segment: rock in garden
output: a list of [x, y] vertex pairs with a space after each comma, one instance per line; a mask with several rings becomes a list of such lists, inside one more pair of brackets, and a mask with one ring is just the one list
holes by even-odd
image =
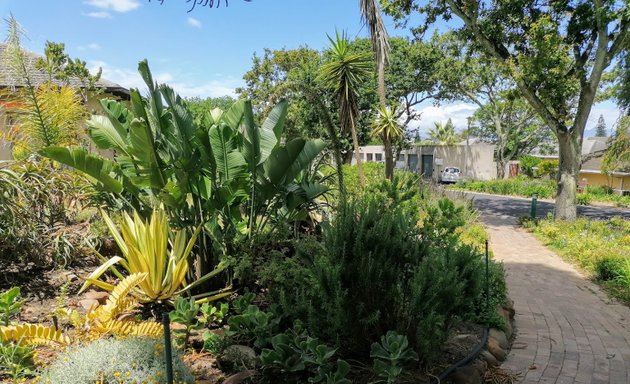
[[513, 332], [513, 327], [510, 321], [507, 321], [506, 324], [506, 329], [505, 334], [508, 340], [509, 340], [512, 338]]
[[89, 310], [93, 307], [98, 307], [99, 305], [99, 301], [94, 299], [83, 299], [78, 302], [79, 306], [86, 310]]
[[109, 296], [109, 292], [91, 290], [84, 294], [84, 299], [96, 300], [101, 304], [105, 304]]
[[489, 331], [489, 338], [494, 339], [498, 342], [499, 346], [503, 349], [506, 350], [509, 348], [509, 344], [508, 339], [506, 335], [503, 331], [493, 328], [492, 327]]
[[243, 371], [230, 376], [226, 378], [223, 382], [223, 384], [238, 384], [256, 375], [257, 372], [253, 370], [246, 370], [248, 371]]
[[496, 339], [490, 338], [488, 340], [487, 347], [488, 351], [499, 361], [501, 362], [505, 360], [507, 356], [507, 352], [503, 349], [501, 348]]
[[505, 303], [504, 302], [503, 308], [508, 311], [510, 319], [514, 319], [515, 314], [514, 305], [514, 301], [509, 298], [508, 297]]
[[501, 363], [488, 351], [486, 350], [482, 350], [479, 356], [482, 359], [490, 366], [498, 367]]
[[255, 351], [250, 347], [242, 345], [231, 345], [225, 349], [224, 354], [224, 358], [229, 361], [235, 363], [243, 365], [247, 367], [254, 367], [258, 361], [258, 357]]
[[450, 377], [451, 381], [456, 384], [482, 384], [482, 379], [480, 374], [475, 367], [469, 366], [465, 366], [456, 370]]

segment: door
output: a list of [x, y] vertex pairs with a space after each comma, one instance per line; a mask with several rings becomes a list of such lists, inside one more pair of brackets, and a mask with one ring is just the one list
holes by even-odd
[[431, 178], [433, 173], [433, 155], [422, 155], [422, 173], [424, 176], [424, 178]]
[[412, 172], [416, 172], [418, 163], [418, 156], [415, 154], [410, 154], [407, 156], [408, 166], [410, 171]]

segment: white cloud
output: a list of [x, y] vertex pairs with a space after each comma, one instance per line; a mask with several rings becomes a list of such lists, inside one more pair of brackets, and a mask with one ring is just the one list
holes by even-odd
[[109, 12], [105, 11], [96, 11], [94, 12], [90, 12], [83, 14], [86, 16], [96, 18], [112, 18], [111, 14]]
[[78, 50], [83, 51], [89, 50], [96, 51], [100, 50], [101, 48], [101, 46], [97, 43], [93, 43], [95, 42], [84, 45], [78, 46]]
[[[160, 83], [168, 83], [178, 93], [183, 97], [214, 97], [229, 96], [236, 97], [235, 88], [242, 85], [240, 80], [228, 77], [229, 78], [218, 80], [211, 80], [200, 84], [196, 83], [180, 82], [174, 81], [174, 76], [167, 72], [153, 72], [153, 79]], [[96, 72], [100, 66], [102, 69], [102, 78], [115, 82], [126, 88], [136, 88], [144, 92], [146, 89], [144, 82], [136, 70], [114, 67], [103, 61], [93, 61], [89, 63], [89, 68], [92, 72]]]
[[460, 102], [440, 105], [439, 106], [428, 104], [422, 105], [415, 108], [421, 115], [420, 121], [410, 123], [410, 129], [414, 129], [419, 128], [422, 138], [426, 137], [428, 129], [433, 128], [435, 122], [446, 123], [450, 117], [457, 131], [461, 131], [467, 127], [467, 118], [473, 115], [479, 106], [472, 104]]
[[83, 3], [101, 9], [105, 10], [109, 10], [122, 13], [128, 12], [136, 9], [140, 7], [140, 3], [136, 0], [87, 0]]
[[202, 24], [199, 20], [192, 17], [188, 17], [187, 20], [188, 25], [192, 26], [192, 27], [201, 29], [202, 28]]

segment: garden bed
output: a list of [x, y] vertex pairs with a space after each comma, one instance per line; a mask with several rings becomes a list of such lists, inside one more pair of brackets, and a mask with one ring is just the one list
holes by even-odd
[[534, 233], [534, 235], [564, 258], [575, 264], [587, 275], [604, 287], [611, 295], [627, 304], [630, 304], [630, 221], [619, 218], [615, 218], [607, 220], [591, 220], [584, 218], [580, 218], [573, 223], [550, 220], [542, 220], [538, 222], [524, 220], [524, 226]]

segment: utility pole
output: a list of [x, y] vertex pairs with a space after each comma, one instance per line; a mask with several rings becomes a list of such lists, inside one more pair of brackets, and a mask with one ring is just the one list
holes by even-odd
[[465, 165], [464, 176], [468, 178], [468, 160], [469, 154], [468, 156], [469, 148], [469, 143], [470, 135], [471, 123], [473, 118], [474, 117], [471, 116], [467, 117], [467, 129], [466, 138], [465, 159]]

